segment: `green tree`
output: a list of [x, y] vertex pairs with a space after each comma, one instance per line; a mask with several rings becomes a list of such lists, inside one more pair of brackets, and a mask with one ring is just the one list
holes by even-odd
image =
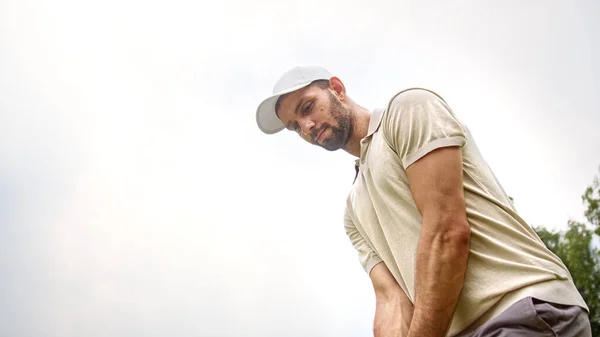
[[590, 224], [573, 221], [569, 221], [566, 231], [551, 231], [542, 227], [533, 227], [549, 249], [559, 257], [568, 268], [578, 289], [586, 302], [590, 310], [590, 320], [592, 327], [592, 336], [600, 336], [600, 253], [594, 244], [594, 236], [597, 240], [600, 233], [600, 185], [597, 175], [592, 183], [584, 192], [582, 199], [586, 209], [584, 213]]
[[587, 187], [583, 196], [582, 195], [583, 202], [586, 207], [584, 214], [592, 226], [595, 227], [595, 233], [600, 236], [600, 187], [599, 178], [600, 177], [596, 176], [591, 186]]

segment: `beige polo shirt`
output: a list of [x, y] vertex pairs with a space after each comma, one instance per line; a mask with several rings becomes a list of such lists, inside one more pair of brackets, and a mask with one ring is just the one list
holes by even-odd
[[391, 99], [386, 109], [377, 109], [372, 112], [367, 136], [362, 140], [358, 175], [348, 196], [344, 217], [345, 231], [358, 253], [359, 262], [367, 274], [376, 263], [384, 262], [412, 302], [415, 295], [415, 259], [422, 219], [411, 193], [406, 173], [407, 167], [434, 149], [447, 146], [458, 146], [462, 149], [466, 210], [471, 230], [470, 252], [464, 286], [447, 337], [472, 330], [527, 295], [558, 303], [578, 305], [588, 310], [586, 304], [574, 285], [567, 269], [560, 259], [548, 250], [530, 226], [517, 213], [512, 203], [479, 151], [468, 129], [456, 116], [444, 100], [435, 93], [425, 89], [414, 88], [400, 92]]

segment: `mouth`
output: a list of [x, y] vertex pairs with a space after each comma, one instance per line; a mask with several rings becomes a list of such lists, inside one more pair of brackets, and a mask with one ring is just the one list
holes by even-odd
[[316, 140], [319, 144], [321, 142], [327, 128], [328, 127], [326, 127], [321, 130], [321, 131], [317, 136]]

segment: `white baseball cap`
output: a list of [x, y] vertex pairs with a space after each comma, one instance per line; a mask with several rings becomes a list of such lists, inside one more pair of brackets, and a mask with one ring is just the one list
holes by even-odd
[[256, 121], [260, 130], [267, 134], [274, 134], [286, 128], [276, 114], [275, 109], [276, 102], [280, 96], [289, 93], [307, 86], [316, 80], [329, 80], [332, 76], [328, 70], [319, 66], [297, 66], [285, 72], [275, 83], [272, 95], [261, 102], [258, 107], [256, 113]]

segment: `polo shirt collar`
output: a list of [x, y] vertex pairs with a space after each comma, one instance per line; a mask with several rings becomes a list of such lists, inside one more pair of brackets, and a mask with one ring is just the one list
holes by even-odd
[[[381, 123], [384, 113], [385, 109], [376, 109], [371, 112], [367, 135], [363, 138], [363, 142], [365, 140], [374, 134], [378, 129]], [[360, 158], [359, 158], [355, 160], [355, 166], [356, 174], [354, 180], [355, 181], [358, 176], [360, 163]]]
[[368, 129], [368, 132], [365, 138], [369, 137], [374, 133], [376, 132], [379, 127], [381, 123], [384, 112], [384, 109], [374, 109], [371, 113]]

